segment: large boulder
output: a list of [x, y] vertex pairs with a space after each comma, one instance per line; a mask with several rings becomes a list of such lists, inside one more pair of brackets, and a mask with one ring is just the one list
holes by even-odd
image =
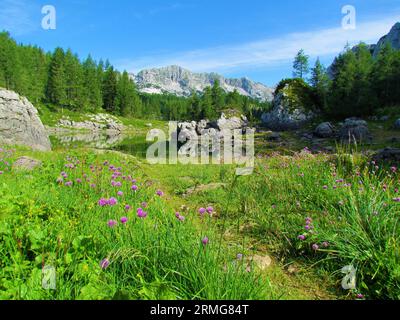
[[367, 141], [372, 139], [368, 126], [367, 122], [363, 120], [355, 118], [346, 119], [339, 131], [339, 138], [344, 142], [351, 142], [355, 140], [358, 141]]
[[221, 116], [217, 121], [217, 126], [220, 131], [227, 130], [232, 130], [241, 129], [245, 127], [248, 123], [247, 119], [245, 116], [241, 115], [240, 117], [237, 116], [227, 117], [223, 112]]
[[386, 148], [384, 149], [379, 151], [373, 156], [373, 160], [377, 161], [378, 162], [384, 162], [394, 164], [400, 164], [400, 149], [396, 148]]
[[29, 102], [27, 98], [21, 96], [14, 92], [0, 88], [0, 144], [19, 145], [23, 145], [28, 146], [35, 150], [46, 151], [51, 150], [51, 144], [47, 133], [38, 115], [37, 109]]
[[284, 80], [277, 88], [273, 102], [273, 106], [271, 111], [262, 115], [261, 119], [264, 125], [268, 128], [276, 131], [297, 130], [310, 121], [315, 115], [313, 111], [314, 107], [314, 103], [311, 91], [307, 84], [300, 79]]
[[330, 122], [326, 122], [322, 123], [315, 129], [314, 133], [317, 137], [322, 138], [330, 138], [334, 136], [335, 132], [335, 130], [333, 126]]

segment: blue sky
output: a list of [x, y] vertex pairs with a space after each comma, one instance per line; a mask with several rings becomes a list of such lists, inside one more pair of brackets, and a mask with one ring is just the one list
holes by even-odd
[[[291, 75], [293, 55], [303, 47], [313, 60], [319, 55], [325, 64], [329, 64], [337, 53], [341, 51], [347, 42], [356, 43], [361, 40], [370, 43], [375, 42], [383, 35], [387, 33], [395, 22], [400, 21], [400, 0], [306, 0], [281, 0], [277, 1], [261, 0], [118, 0], [112, 1], [96, 0], [0, 0], [0, 29], [7, 29], [18, 42], [37, 45], [49, 51], [58, 46], [71, 49], [83, 58], [90, 54], [97, 59], [108, 58], [119, 70], [126, 69], [131, 72], [137, 72], [144, 68], [178, 64], [194, 71], [217, 72], [230, 77], [246, 77], [274, 86], [280, 79]], [[57, 30], [45, 30], [41, 29], [42, 7], [51, 4], [57, 9]], [[356, 9], [356, 30], [346, 30], [342, 28], [342, 9], [343, 5], [353, 5]]]

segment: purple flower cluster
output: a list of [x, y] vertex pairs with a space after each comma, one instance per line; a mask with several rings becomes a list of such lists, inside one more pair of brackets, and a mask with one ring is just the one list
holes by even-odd
[[204, 216], [207, 212], [209, 215], [213, 215], [212, 214], [214, 211], [213, 207], [209, 206], [210, 207], [204, 208], [203, 207], [198, 210], [199, 214], [202, 216]]
[[142, 219], [147, 217], [148, 213], [147, 215], [147, 211], [146, 213], [142, 208], [138, 208], [137, 211], [137, 216]]
[[112, 197], [113, 198], [108, 199], [102, 198], [98, 201], [98, 205], [102, 207], [107, 206], [113, 206], [117, 205], [118, 201], [117, 199]]
[[178, 211], [175, 215], [178, 220], [183, 222], [185, 219], [184, 215], [183, 217]]

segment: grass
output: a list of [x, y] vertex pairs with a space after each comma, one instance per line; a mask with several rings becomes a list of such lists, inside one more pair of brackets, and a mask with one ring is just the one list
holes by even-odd
[[[120, 158], [114, 154], [79, 153], [79, 161], [76, 153], [60, 153], [32, 154], [43, 161], [43, 167], [32, 172], [10, 170], [5, 163], [1, 177], [1, 220], [0, 239], [1, 243], [0, 260], [1, 272], [0, 295], [2, 299], [218, 299], [248, 299], [273, 298], [273, 292], [268, 291], [268, 279], [263, 279], [259, 273], [247, 271], [247, 263], [236, 259], [237, 252], [224, 247], [219, 241], [213, 221], [208, 215], [201, 220], [195, 212], [185, 213], [185, 221], [179, 221], [174, 214], [176, 210], [163, 198], [156, 195], [156, 189], [141, 173], [133, 159]], [[46, 291], [41, 286], [41, 270], [44, 264], [57, 268], [57, 291]], [[116, 197], [119, 190], [125, 195], [118, 198], [118, 205], [101, 207], [98, 203], [100, 198]], [[140, 219], [135, 212], [145, 200], [147, 204], [148, 217]], [[111, 175], [121, 171], [121, 176], [115, 178], [123, 184], [116, 188], [111, 185]], [[20, 153], [19, 151], [10, 154], [3, 151], [4, 158], [11, 164]], [[131, 190], [133, 176], [140, 189], [136, 193]], [[110, 263], [106, 269], [100, 268], [100, 262], [107, 258]], [[121, 166], [121, 170], [111, 170], [105, 161], [110, 161], [116, 168]], [[118, 225], [111, 229], [107, 224], [109, 220], [116, 220]], [[124, 215], [129, 219], [125, 225], [119, 222]], [[133, 208], [128, 212], [123, 208], [129, 203]], [[205, 246], [201, 240], [207, 236], [210, 240]], [[61, 171], [67, 173], [61, 182]]]
[[[314, 274], [322, 280], [330, 291], [343, 298], [353, 298], [360, 294], [371, 299], [400, 299], [400, 280], [398, 267], [400, 262], [399, 239], [399, 213], [398, 190], [400, 186], [399, 176], [395, 168], [376, 167], [360, 154], [349, 155], [342, 150], [338, 155], [313, 155], [304, 150], [290, 157], [276, 154], [265, 159], [259, 159], [254, 174], [248, 177], [235, 177], [232, 170], [210, 166], [204, 167], [173, 166], [149, 167], [162, 183], [169, 186], [169, 192], [175, 192], [176, 196], [182, 196], [193, 186], [214, 183], [221, 183], [222, 187], [216, 190], [207, 190], [187, 196], [186, 201], [195, 205], [207, 203], [217, 208], [220, 233], [228, 235], [226, 240], [233, 246], [245, 243], [250, 252], [264, 250], [274, 255], [281, 264], [300, 263], [303, 268], [312, 269]], [[350, 291], [342, 291], [340, 283], [344, 276], [340, 271], [346, 265], [353, 265], [357, 270], [357, 287]], [[298, 236], [304, 236], [305, 240], [300, 240]]]
[[[400, 299], [399, 200], [400, 175], [396, 169], [370, 163], [364, 155], [340, 148], [337, 155], [313, 154], [306, 150], [288, 155], [276, 153], [258, 157], [254, 175], [237, 178], [234, 166], [164, 165], [148, 165], [142, 159], [116, 152], [98, 151], [78, 148], [68, 152], [60, 148], [46, 154], [19, 148], [11, 151], [1, 148], [0, 177], [0, 299], [288, 299]], [[21, 155], [31, 156], [42, 161], [43, 165], [33, 171], [13, 170], [11, 164]], [[57, 291], [44, 290], [41, 285], [42, 268], [45, 264], [55, 267], [57, 276]], [[349, 264], [356, 268], [356, 288], [343, 291], [341, 269]], [[253, 260], [254, 255], [272, 257], [272, 265], [262, 271]], [[118, 204], [114, 206], [99, 206], [99, 199], [117, 197]], [[146, 201], [147, 218], [139, 218], [136, 211]], [[212, 215], [198, 215], [199, 207], [214, 207]], [[114, 219], [118, 225], [111, 229], [106, 223]], [[111, 185], [112, 180], [122, 182], [120, 187]], [[162, 198], [155, 193], [160, 189], [166, 193]], [[136, 193], [131, 190], [132, 183], [140, 188]], [[186, 220], [180, 221], [176, 216], [177, 210]], [[109, 261], [107, 268], [101, 268], [101, 261]], [[119, 222], [122, 217], [128, 217], [126, 225]], [[206, 236], [210, 241], [205, 245], [201, 242]], [[217, 189], [206, 187], [218, 183]], [[62, 171], [68, 175], [60, 180]], [[133, 208], [125, 211], [127, 203]]]

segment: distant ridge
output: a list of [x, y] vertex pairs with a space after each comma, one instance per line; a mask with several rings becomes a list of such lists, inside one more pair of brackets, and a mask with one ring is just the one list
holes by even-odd
[[274, 89], [253, 81], [247, 78], [234, 79], [226, 78], [216, 73], [195, 73], [183, 68], [179, 66], [168, 66], [161, 68], [156, 68], [143, 70], [136, 75], [130, 74], [141, 92], [155, 94], [169, 93], [179, 96], [189, 96], [194, 92], [199, 93], [203, 92], [206, 87], [213, 85], [216, 80], [219, 80], [222, 89], [227, 92], [232, 92], [236, 89], [239, 94], [263, 101], [271, 101], [273, 98], [273, 93]]

